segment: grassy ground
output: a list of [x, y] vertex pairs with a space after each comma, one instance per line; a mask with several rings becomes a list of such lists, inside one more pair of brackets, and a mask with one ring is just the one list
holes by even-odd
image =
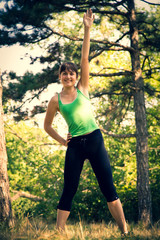
[[[66, 227], [66, 231], [63, 233], [57, 232], [55, 224], [47, 224], [40, 219], [30, 219], [26, 218], [21, 221], [16, 222], [15, 227], [9, 231], [2, 229], [0, 231], [0, 240], [33, 240], [31, 239], [44, 240], [46, 239], [51, 240], [115, 240], [120, 240], [121, 236], [120, 232], [115, 224], [111, 223], [107, 224], [103, 223], [98, 223], [86, 224], [80, 221], [80, 222], [73, 224], [68, 223]], [[157, 223], [149, 228], [145, 227], [141, 224], [129, 224], [128, 226], [130, 231], [130, 235], [124, 239], [137, 240], [160, 240], [160, 223]]]

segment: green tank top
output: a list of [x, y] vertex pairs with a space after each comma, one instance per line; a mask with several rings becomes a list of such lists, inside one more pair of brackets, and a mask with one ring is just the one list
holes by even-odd
[[69, 129], [70, 134], [71, 132], [72, 137], [83, 135], [93, 131], [99, 128], [95, 121], [95, 119], [92, 113], [90, 99], [88, 98], [84, 95], [82, 93], [77, 87], [77, 96], [75, 100], [71, 103], [67, 104], [63, 104], [60, 99], [60, 94], [58, 94], [59, 109], [67, 124]]

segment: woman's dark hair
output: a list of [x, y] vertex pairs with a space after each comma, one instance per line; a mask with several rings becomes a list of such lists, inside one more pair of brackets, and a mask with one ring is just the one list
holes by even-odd
[[77, 78], [78, 76], [78, 69], [76, 65], [77, 64], [75, 64], [71, 62], [64, 62], [66, 63], [62, 63], [59, 70], [59, 74], [60, 74], [64, 71], [66, 70], [71, 71], [77, 72], [76, 73]]

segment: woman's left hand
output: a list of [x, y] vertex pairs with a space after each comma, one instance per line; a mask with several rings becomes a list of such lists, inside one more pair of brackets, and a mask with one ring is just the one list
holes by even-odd
[[91, 9], [87, 10], [87, 11], [84, 15], [83, 20], [84, 26], [90, 28], [92, 25], [95, 18], [95, 15], [93, 14]]
[[67, 135], [67, 139], [65, 143], [65, 146], [68, 146], [68, 144], [72, 138], [72, 136], [69, 132]]

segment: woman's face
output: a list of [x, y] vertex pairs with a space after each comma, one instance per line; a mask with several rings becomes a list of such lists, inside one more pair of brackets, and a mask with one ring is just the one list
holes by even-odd
[[72, 71], [73, 70], [68, 70], [66, 69], [65, 71], [61, 72], [60, 77], [61, 82], [64, 88], [65, 87], [71, 87], [75, 85], [77, 78], [76, 72]]

